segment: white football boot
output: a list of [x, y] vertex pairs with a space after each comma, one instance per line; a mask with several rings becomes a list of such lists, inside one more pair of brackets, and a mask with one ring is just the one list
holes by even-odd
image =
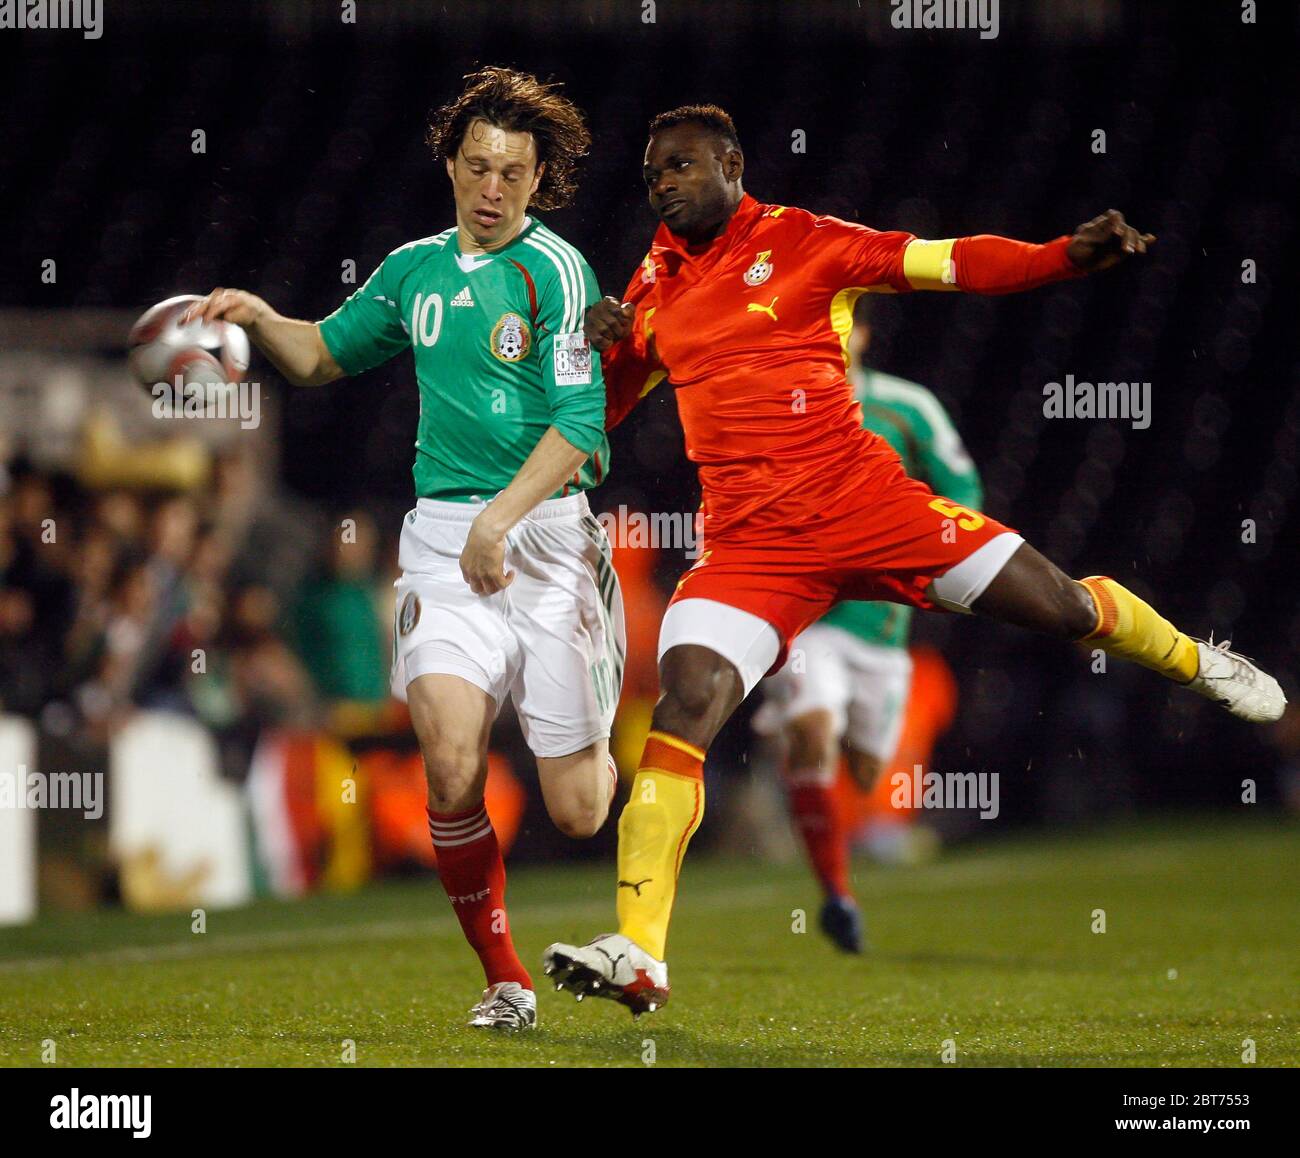
[[666, 963], [654, 958], [629, 938], [620, 934], [603, 934], [581, 947], [558, 943], [549, 946], [543, 956], [543, 971], [553, 979], [557, 990], [569, 989], [580, 1003], [586, 995], [611, 999], [627, 1006], [635, 1017], [655, 1011], [668, 1002], [670, 990]]
[[1199, 655], [1199, 673], [1186, 685], [1189, 689], [1218, 703], [1239, 718], [1253, 722], [1271, 722], [1281, 718], [1287, 702], [1276, 679], [1264, 672], [1246, 657], [1230, 650], [1232, 641], [1210, 642], [1195, 639]]
[[513, 980], [494, 984], [485, 990], [481, 999], [469, 1012], [474, 1015], [468, 1024], [473, 1027], [484, 1027], [508, 1030], [531, 1029], [536, 1027], [536, 994]]

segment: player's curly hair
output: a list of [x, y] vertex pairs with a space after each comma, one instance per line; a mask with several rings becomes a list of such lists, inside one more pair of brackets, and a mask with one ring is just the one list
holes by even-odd
[[739, 139], [732, 117], [719, 106], [712, 104], [688, 104], [656, 115], [650, 122], [648, 135], [653, 136], [662, 130], [686, 123], [699, 124], [713, 131], [728, 148], [740, 149]]
[[589, 152], [591, 139], [581, 110], [559, 92], [560, 84], [540, 82], [535, 76], [504, 67], [488, 66], [465, 76], [466, 86], [459, 96], [433, 113], [425, 140], [437, 161], [454, 157], [472, 120], [481, 119], [508, 132], [527, 132], [533, 135], [539, 164], [545, 163], [545, 169], [530, 205], [540, 211], [559, 209], [570, 203], [577, 189], [576, 174], [579, 161]]

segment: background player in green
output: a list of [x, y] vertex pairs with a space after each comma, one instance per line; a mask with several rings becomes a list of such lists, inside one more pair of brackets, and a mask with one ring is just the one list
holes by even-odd
[[[837, 822], [832, 791], [842, 750], [856, 785], [869, 791], [897, 748], [911, 683], [912, 662], [907, 649], [913, 608], [886, 602], [844, 601], [793, 640], [790, 661], [778, 674], [763, 681], [766, 699], [754, 722], [758, 732], [783, 732], [785, 778], [792, 817], [825, 895], [819, 922], [824, 933], [847, 952], [862, 951], [862, 920], [849, 885], [847, 836]], [[953, 423], [937, 398], [924, 386], [867, 368], [862, 361], [870, 340], [870, 326], [860, 314], [848, 341], [853, 363], [849, 377], [863, 412], [863, 425], [886, 439], [901, 458], [906, 472], [957, 504], [980, 510], [983, 496], [979, 476]]]
[[584, 308], [600, 298], [594, 275], [580, 254], [526, 211], [563, 207], [575, 193], [574, 168], [591, 141], [579, 110], [552, 86], [508, 69], [487, 68], [469, 76], [462, 94], [434, 114], [427, 141], [453, 184], [457, 225], [395, 249], [353, 295], [321, 323], [290, 320], [245, 291], [216, 289], [192, 313], [239, 323], [288, 379], [298, 385], [318, 385], [374, 367], [409, 348], [413, 351], [421, 405], [414, 471], [417, 503], [402, 525], [392, 688], [408, 700], [427, 773], [430, 828], [442, 881], [466, 936], [483, 964], [488, 987], [472, 1011], [471, 1025], [528, 1029], [537, 1021], [533, 986], [513, 947], [505, 906], [505, 872], [484, 800], [489, 730], [505, 697], [511, 695], [526, 740], [536, 757], [545, 805], [558, 826], [570, 836], [592, 836], [604, 822], [618, 777], [607, 750], [625, 650], [622, 602], [606, 536], [590, 512], [584, 492], [608, 472], [604, 380], [582, 332]]

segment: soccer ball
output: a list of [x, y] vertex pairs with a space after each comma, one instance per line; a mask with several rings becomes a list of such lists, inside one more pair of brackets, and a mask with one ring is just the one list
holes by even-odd
[[128, 365], [138, 381], [148, 389], [161, 382], [171, 387], [180, 377], [182, 388], [222, 385], [239, 381], [250, 363], [250, 344], [246, 332], [238, 325], [222, 321], [205, 323], [197, 319], [183, 325], [178, 321], [188, 307], [202, 299], [195, 295], [181, 295], [163, 301], [148, 309], [135, 323], [130, 331]]

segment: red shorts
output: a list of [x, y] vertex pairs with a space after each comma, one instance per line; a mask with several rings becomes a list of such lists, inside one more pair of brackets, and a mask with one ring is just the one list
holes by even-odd
[[748, 535], [741, 529], [703, 543], [704, 550], [695, 565], [683, 575], [670, 602], [696, 598], [711, 599], [744, 610], [772, 624], [781, 639], [781, 651], [774, 669], [784, 663], [786, 650], [794, 637], [841, 600], [884, 600], [930, 610], [944, 610], [925, 595], [930, 583], [999, 535], [1015, 532], [999, 521], [935, 495], [926, 485], [905, 475], [900, 467], [888, 475], [884, 485], [871, 485], [836, 510], [810, 512], [806, 523]]

